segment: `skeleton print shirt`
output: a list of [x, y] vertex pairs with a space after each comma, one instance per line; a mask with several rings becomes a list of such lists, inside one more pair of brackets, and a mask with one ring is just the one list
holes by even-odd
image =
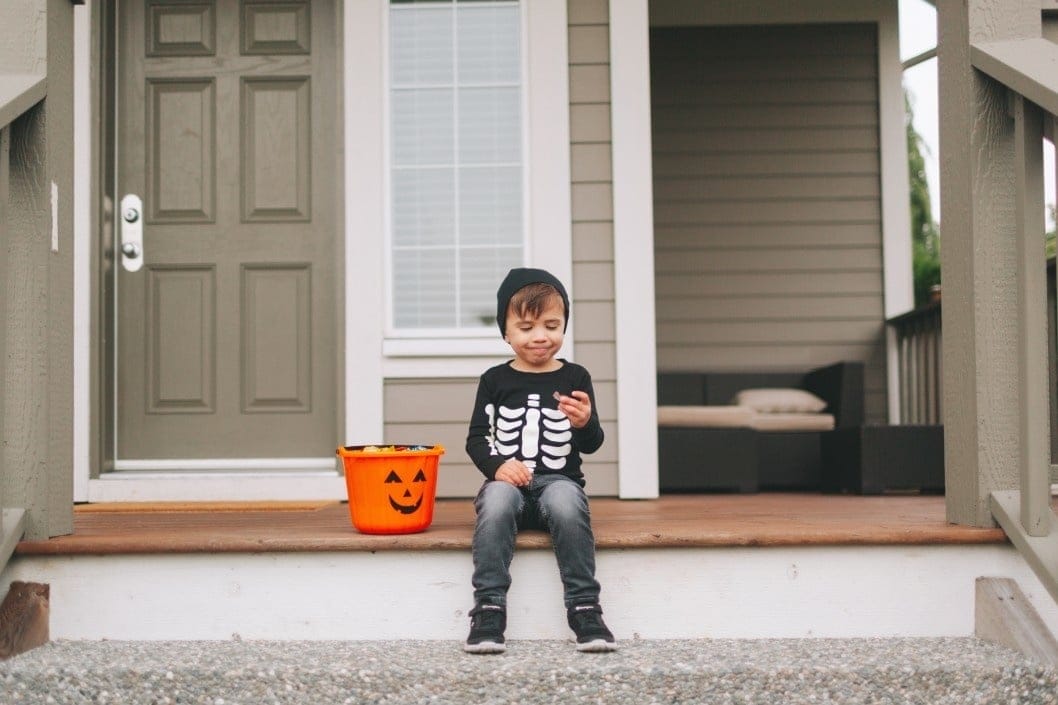
[[[590, 374], [580, 365], [562, 360], [562, 368], [551, 372], [530, 373], [514, 370], [508, 362], [489, 369], [481, 376], [466, 444], [466, 451], [474, 463], [489, 480], [495, 479], [496, 470], [508, 459], [516, 457], [537, 473], [562, 473], [584, 485], [580, 453], [593, 453], [601, 446], [604, 436], [599, 420]], [[585, 391], [591, 400], [592, 414], [585, 428], [574, 429], [569, 420], [558, 408], [555, 392], [568, 396], [574, 390]]]

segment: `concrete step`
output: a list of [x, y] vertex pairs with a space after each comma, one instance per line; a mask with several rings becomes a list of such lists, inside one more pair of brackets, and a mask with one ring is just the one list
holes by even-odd
[[638, 640], [622, 642], [617, 653], [580, 655], [568, 641], [511, 641], [506, 655], [474, 656], [463, 654], [459, 641], [294, 641], [159, 642], [55, 641], [0, 664], [0, 703], [54, 705], [93, 703], [245, 705], [322, 705], [333, 703], [523, 704], [600, 702], [606, 705], [705, 702], [728, 703], [919, 703], [933, 705], [1058, 703], [1058, 673], [1006, 648], [973, 638], [915, 638], [907, 639]]

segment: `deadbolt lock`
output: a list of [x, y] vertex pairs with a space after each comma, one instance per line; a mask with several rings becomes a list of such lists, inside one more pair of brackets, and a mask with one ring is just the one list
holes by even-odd
[[122, 265], [125, 270], [131, 272], [137, 272], [143, 265], [143, 239], [142, 202], [140, 198], [134, 194], [127, 194], [122, 198], [120, 211], [121, 215], [120, 230], [120, 248]]

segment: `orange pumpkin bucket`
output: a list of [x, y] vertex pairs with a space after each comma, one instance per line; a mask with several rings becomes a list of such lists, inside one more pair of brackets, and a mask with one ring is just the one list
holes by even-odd
[[336, 451], [343, 461], [352, 524], [362, 533], [375, 534], [404, 534], [424, 531], [432, 523], [435, 501], [439, 460], [444, 451], [441, 445], [427, 446], [400, 445], [396, 446], [341, 446]]

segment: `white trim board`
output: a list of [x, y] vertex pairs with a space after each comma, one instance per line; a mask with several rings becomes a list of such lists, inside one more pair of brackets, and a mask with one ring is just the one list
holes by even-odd
[[[459, 551], [360, 551], [356, 552], [99, 556], [17, 556], [0, 575], [0, 584], [21, 580], [49, 582], [52, 596], [50, 631], [52, 639], [182, 640], [225, 639], [326, 640], [465, 639], [472, 598], [470, 556]], [[937, 637], [974, 635], [975, 578], [996, 575], [1015, 579], [1051, 630], [1058, 631], [1058, 608], [1014, 547], [1007, 545], [978, 546], [883, 546], [600, 550], [597, 563], [606, 620], [619, 639], [718, 638]], [[512, 565], [507, 637], [511, 639], [568, 639], [555, 560], [549, 550], [521, 550]], [[339, 588], [335, 599], [319, 599], [320, 583]]]
[[115, 461], [113, 471], [150, 471], [154, 472], [203, 471], [245, 472], [260, 471], [308, 471], [335, 470], [337, 461], [335, 457], [322, 457], [290, 458], [227, 458], [205, 459], [128, 459]]
[[346, 0], [344, 4], [343, 47], [344, 66], [356, 69], [342, 71], [344, 84], [345, 200], [345, 353], [345, 442], [349, 444], [374, 443], [383, 437], [383, 397], [384, 391], [382, 363], [383, 300], [384, 182], [383, 155], [383, 35], [385, 3], [377, 1]]
[[610, 3], [611, 121], [612, 154], [617, 405], [619, 429], [627, 429], [618, 434], [618, 492], [622, 499], [654, 498], [659, 495], [657, 433], [639, 432], [656, 427], [656, 363], [651, 115], [649, 34], [647, 0]]
[[92, 235], [93, 143], [92, 126], [97, 124], [93, 117], [91, 52], [92, 38], [91, 18], [94, 0], [88, 0], [87, 4], [74, 6], [74, 100], [74, 201], [73, 208], [74, 246], [73, 268], [74, 282], [73, 351], [73, 439], [72, 462], [74, 501], [86, 501], [88, 492], [87, 483], [90, 475], [91, 389], [90, 349], [92, 337], [90, 327], [93, 318], [91, 314], [92, 258], [90, 254]]
[[179, 473], [131, 471], [107, 473], [103, 478], [87, 480], [87, 496], [81, 501], [96, 502], [232, 501], [279, 501], [346, 500], [347, 494], [344, 478], [335, 472], [291, 472], [249, 473], [183, 472]]

